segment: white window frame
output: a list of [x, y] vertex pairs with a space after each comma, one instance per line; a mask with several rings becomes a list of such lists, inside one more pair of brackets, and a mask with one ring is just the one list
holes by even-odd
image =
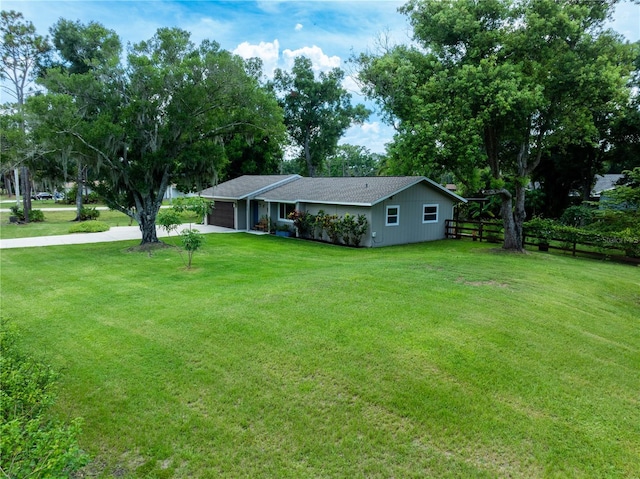
[[[281, 217], [282, 209], [282, 205], [289, 205], [293, 206], [293, 210], [291, 211], [295, 211], [296, 205], [295, 203], [279, 202], [278, 205], [278, 220], [280, 221], [284, 221], [293, 223], [293, 220], [291, 220], [287, 217]], [[286, 212], [286, 207], [285, 210]]]
[[[439, 210], [439, 205], [437, 204], [423, 204], [422, 218], [422, 222], [423, 224], [430, 223], [436, 223], [438, 222]], [[428, 208], [435, 208], [435, 218], [436, 219], [430, 220], [424, 219], [428, 215], [433, 215], [434, 213], [427, 213], [426, 210]]]
[[[400, 222], [400, 205], [388, 205], [387, 207], [386, 205], [385, 224], [387, 226], [399, 226]], [[391, 209], [396, 209], [396, 213], [395, 215], [391, 215], [392, 216], [396, 218], [396, 222], [394, 223], [390, 223], [389, 220], [390, 214], [389, 211]]]

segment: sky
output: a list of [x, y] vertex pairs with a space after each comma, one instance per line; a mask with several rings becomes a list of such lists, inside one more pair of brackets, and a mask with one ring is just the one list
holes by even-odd
[[[312, 59], [315, 71], [326, 71], [335, 67], [341, 67], [347, 74], [344, 85], [353, 95], [353, 103], [361, 102], [374, 110], [374, 105], [360, 96], [357, 85], [350, 75], [354, 71], [353, 64], [347, 63], [350, 57], [366, 51], [375, 51], [377, 42], [384, 36], [392, 43], [410, 43], [411, 31], [406, 17], [396, 10], [406, 2], [391, 0], [229, 0], [119, 0], [113, 1], [91, 0], [2, 0], [0, 4], [3, 10], [15, 10], [21, 12], [27, 20], [33, 22], [39, 34], [48, 34], [50, 27], [60, 18], [87, 23], [94, 20], [117, 33], [125, 44], [150, 39], [159, 27], [178, 27], [191, 32], [191, 38], [196, 44], [205, 39], [215, 40], [225, 49], [247, 58], [259, 56], [263, 61], [265, 75], [270, 78], [275, 68], [290, 69], [296, 56], [304, 55]], [[341, 142], [364, 146], [373, 152], [383, 153], [393, 134], [392, 128], [382, 123], [375, 112], [365, 124], [349, 128]], [[640, 41], [640, 5], [624, 2], [617, 7], [611, 27], [631, 41]]]

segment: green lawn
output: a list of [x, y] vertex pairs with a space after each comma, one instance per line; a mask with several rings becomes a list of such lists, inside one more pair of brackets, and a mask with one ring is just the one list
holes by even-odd
[[[0, 212], [0, 239], [7, 239], [54, 235], [60, 235], [69, 234], [69, 228], [73, 225], [73, 221], [76, 216], [75, 211], [61, 210], [63, 211], [44, 211], [45, 221], [41, 222], [25, 224], [13, 224], [9, 223], [9, 217], [12, 213], [4, 212]], [[127, 216], [120, 212], [109, 210], [100, 210], [100, 215], [98, 219], [112, 227], [123, 226], [136, 226], [137, 222], [133, 221]], [[193, 214], [185, 213], [182, 216], [185, 222], [194, 221], [198, 220]], [[64, 205], [69, 209], [70, 205]], [[33, 209], [38, 209], [36, 205]], [[45, 200], [40, 203], [46, 203]]]
[[150, 254], [127, 252], [133, 242], [1, 251], [2, 314], [22, 330], [24, 347], [46, 357], [63, 373], [56, 412], [63, 418], [84, 417], [82, 446], [95, 458], [87, 473], [100, 477], [166, 477], [189, 478], [234, 477], [347, 478], [474, 477], [640, 477], [640, 272], [637, 267], [535, 252], [525, 255], [502, 254], [486, 244], [452, 240], [400, 247], [358, 250], [276, 237], [235, 234], [207, 236], [207, 245], [194, 256], [194, 270], [186, 271], [175, 250], [167, 249]]
[[[75, 211], [61, 210], [63, 211], [44, 211], [45, 221], [26, 224], [13, 224], [9, 223], [9, 217], [12, 213], [0, 212], [0, 239], [8, 239], [40, 236], [69, 234], [69, 230], [76, 215]], [[116, 211], [102, 210], [98, 219], [106, 223], [111, 226], [124, 226], [135, 225], [138, 223], [133, 222], [124, 214]], [[33, 209], [38, 209], [35, 205]]]

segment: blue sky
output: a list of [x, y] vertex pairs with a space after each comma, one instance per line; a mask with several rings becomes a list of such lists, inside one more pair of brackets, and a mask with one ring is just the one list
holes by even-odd
[[[90, 0], [2, 0], [2, 9], [21, 11], [26, 19], [32, 21], [40, 34], [46, 34], [51, 26], [60, 18], [85, 22], [96, 21], [117, 32], [125, 44], [149, 39], [159, 27], [179, 27], [191, 32], [193, 41], [198, 42], [206, 38], [217, 41], [222, 47], [245, 57], [258, 56], [263, 59], [265, 74], [270, 75], [275, 67], [289, 68], [296, 55], [304, 54], [312, 59], [317, 70], [324, 70], [338, 66], [349, 72], [351, 67], [347, 62], [350, 56], [375, 47], [377, 39], [384, 33], [393, 42], [408, 42], [411, 34], [406, 18], [396, 11], [405, 1], [379, 0], [317, 0], [313, 1], [263, 0], [259, 1], [239, 0], [229, 1], [207, 0], [129, 0], [112, 1]], [[352, 127], [342, 141], [365, 146], [375, 152], [383, 152], [385, 143], [391, 139], [392, 129], [380, 123], [375, 115], [365, 125]], [[613, 28], [632, 41], [640, 40], [640, 5], [624, 2], [617, 7]], [[363, 101], [357, 94], [357, 85], [348, 77], [344, 86], [354, 93], [354, 101]]]

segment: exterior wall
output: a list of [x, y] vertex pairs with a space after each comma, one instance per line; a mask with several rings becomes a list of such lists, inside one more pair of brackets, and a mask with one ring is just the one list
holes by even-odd
[[246, 216], [247, 208], [247, 204], [246, 200], [235, 201], [235, 230], [247, 230], [247, 214]]
[[[371, 208], [369, 207], [348, 206], [342, 205], [315, 204], [309, 203], [300, 203], [298, 209], [316, 215], [322, 209], [326, 215], [336, 215], [343, 218], [346, 213], [356, 216], [363, 214], [366, 216], [369, 223], [369, 228], [362, 238], [360, 246], [365, 247], [372, 247], [371, 234]], [[328, 240], [326, 234], [324, 240]]]
[[164, 195], [164, 199], [166, 200], [170, 200], [175, 198], [186, 197], [192, 197], [197, 195], [194, 193], [185, 193], [181, 192], [173, 185], [168, 188], [167, 189]]
[[[436, 190], [424, 184], [419, 184], [375, 205], [372, 209], [371, 235], [376, 234], [372, 239], [372, 247], [384, 246], [436, 240], [445, 238], [445, 220], [452, 218], [454, 201], [441, 194]], [[438, 218], [436, 223], [423, 223], [423, 208], [424, 204], [438, 204]], [[392, 226], [386, 225], [386, 216], [387, 206], [395, 206], [399, 206], [399, 224]]]
[[[453, 217], [454, 200], [425, 184], [420, 183], [391, 197], [371, 207], [363, 207], [343, 205], [305, 203], [298, 203], [295, 208], [315, 215], [321, 210], [330, 215], [334, 214], [342, 217], [347, 213], [354, 215], [365, 214], [369, 222], [369, 227], [361, 242], [361, 247], [377, 247], [445, 239], [445, 220]], [[259, 217], [269, 216], [272, 224], [286, 223], [293, 229], [292, 221], [283, 221], [278, 219], [279, 202], [257, 201]], [[437, 222], [423, 223], [423, 205], [438, 205], [438, 213]], [[398, 225], [392, 226], [386, 225], [386, 206], [399, 206], [400, 210]]]

